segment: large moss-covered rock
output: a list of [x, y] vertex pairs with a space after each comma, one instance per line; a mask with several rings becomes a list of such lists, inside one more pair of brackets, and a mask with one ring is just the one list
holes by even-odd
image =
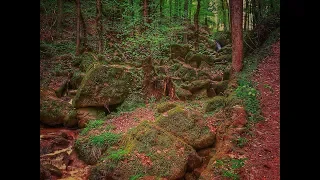
[[74, 115], [75, 111], [71, 105], [71, 104], [60, 99], [55, 96], [54, 92], [49, 90], [41, 89], [40, 92], [40, 122], [52, 126], [64, 124], [66, 122], [72, 122], [76, 121], [76, 117]]
[[216, 96], [212, 98], [207, 101], [205, 109], [206, 112], [214, 111], [224, 106], [225, 102], [225, 99], [227, 99], [223, 96]]
[[[73, 101], [73, 105], [77, 108], [84, 107], [91, 107], [93, 106], [98, 107], [102, 107], [108, 105], [114, 105], [123, 102], [125, 98], [129, 95], [130, 91], [141, 84], [141, 73], [138, 73], [135, 69], [124, 66], [118, 65], [110, 66], [104, 65], [95, 65], [88, 71], [81, 84]], [[140, 77], [135, 77], [135, 75]]]
[[192, 95], [192, 93], [190, 91], [177, 86], [175, 90], [176, 92], [177, 97], [181, 100], [185, 100], [189, 99]]
[[204, 79], [206, 80], [197, 80], [190, 82], [191, 83], [181, 85], [181, 87], [188, 90], [193, 93], [202, 89], [207, 89], [209, 87], [210, 81], [209, 79]]
[[194, 68], [183, 66], [180, 67], [180, 68], [176, 70], [173, 74], [174, 74], [174, 76], [181, 78], [182, 81], [190, 81], [197, 80], [199, 76], [198, 75], [198, 74]]
[[105, 113], [104, 109], [100, 108], [88, 107], [86, 108], [80, 108], [75, 111], [77, 111], [78, 127], [81, 128], [85, 128], [88, 122], [90, 122], [92, 120], [98, 119], [103, 115], [104, 117]]
[[201, 54], [196, 54], [194, 55], [193, 55], [189, 58], [188, 58], [186, 62], [190, 64], [193, 64], [195, 61], [196, 66], [194, 67], [199, 68], [202, 62], [208, 62], [210, 61], [208, 56]]
[[[112, 179], [117, 180], [128, 179], [138, 176], [136, 175], [147, 176], [154, 176], [169, 179], [169, 180], [178, 179], [183, 177], [188, 167], [197, 168], [201, 163], [200, 158], [192, 147], [170, 133], [155, 125], [145, 121], [128, 132], [122, 140], [122, 144], [116, 149], [109, 149], [100, 160], [91, 170], [89, 178], [93, 180], [104, 179]], [[198, 162], [195, 167], [194, 164], [195, 162]]]
[[175, 108], [168, 111], [168, 115], [163, 115], [158, 117], [156, 121], [157, 124], [164, 129], [170, 132], [184, 140], [187, 143], [196, 149], [200, 149], [208, 147], [213, 145], [215, 138], [215, 134], [210, 131], [208, 127], [204, 121], [203, 115], [195, 111], [185, 110], [180, 107]]
[[161, 113], [165, 112], [177, 106], [175, 103], [171, 102], [164, 102], [156, 105], [158, 106], [156, 107], [158, 112]]
[[171, 56], [169, 56], [173, 59], [178, 58], [178, 57], [185, 58], [185, 57], [190, 50], [190, 48], [186, 45], [182, 46], [184, 45], [174, 44], [173, 44], [170, 46], [171, 52]]

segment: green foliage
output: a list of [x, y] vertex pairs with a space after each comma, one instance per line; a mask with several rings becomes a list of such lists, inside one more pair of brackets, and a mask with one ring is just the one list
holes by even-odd
[[235, 140], [235, 141], [237, 145], [237, 146], [241, 147], [245, 147], [243, 146], [249, 141], [244, 137], [240, 137]]
[[110, 159], [114, 162], [117, 162], [123, 159], [125, 156], [126, 155], [129, 153], [127, 150], [119, 149], [120, 150], [113, 151], [109, 151], [108, 154], [109, 154], [106, 158]]
[[134, 94], [130, 94], [125, 100], [117, 109], [117, 113], [128, 112], [134, 111], [135, 109], [140, 107], [144, 107], [146, 106], [144, 102], [143, 95], [138, 93], [132, 93]]
[[93, 136], [91, 136], [89, 137], [89, 141], [92, 145], [100, 147], [105, 146], [105, 144], [108, 144], [110, 146], [118, 142], [118, 141], [121, 136], [121, 135], [110, 132], [106, 132], [99, 135]]
[[105, 121], [103, 120], [97, 119], [99, 120], [95, 120], [89, 121], [89, 122], [86, 126], [80, 133], [80, 135], [85, 135], [91, 130], [99, 127], [103, 125]]
[[239, 180], [238, 169], [244, 166], [246, 158], [242, 159], [235, 159], [225, 158], [227, 159], [216, 160], [214, 166], [218, 168], [218, 170], [221, 174], [222, 176], [233, 179], [234, 180]]
[[138, 180], [139, 178], [144, 176], [144, 174], [140, 173], [138, 174], [137, 174], [133, 176], [131, 176], [129, 180]]
[[240, 79], [239, 81], [239, 85], [236, 90], [236, 93], [237, 97], [238, 97], [244, 101], [245, 108], [246, 110], [249, 114], [249, 120], [255, 122], [261, 120], [262, 120], [261, 112], [260, 109], [259, 100], [257, 99], [258, 95], [258, 91], [254, 88], [252, 86], [250, 82], [244, 79]]

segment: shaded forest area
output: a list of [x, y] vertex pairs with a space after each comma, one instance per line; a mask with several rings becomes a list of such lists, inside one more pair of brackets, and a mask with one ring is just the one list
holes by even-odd
[[[271, 85], [264, 84], [262, 88], [252, 81], [252, 76], [260, 63], [267, 57], [274, 57], [270, 62], [278, 62], [277, 49], [280, 39], [280, 0], [110, 0], [40, 0], [40, 179], [177, 179], [181, 180], [212, 179], [237, 179], [260, 178], [279, 179], [278, 164], [270, 165], [276, 172], [267, 172], [250, 170], [254, 162], [263, 162], [242, 151], [244, 147], [250, 154], [257, 150], [249, 146], [255, 131], [255, 124], [261, 122], [266, 118], [260, 102], [260, 91], [272, 89]], [[260, 67], [262, 74], [267, 76], [263, 70], [268, 68]]]

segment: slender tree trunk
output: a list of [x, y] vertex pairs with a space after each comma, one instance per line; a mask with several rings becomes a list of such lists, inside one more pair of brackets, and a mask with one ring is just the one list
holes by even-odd
[[57, 5], [58, 9], [57, 14], [57, 30], [60, 36], [61, 33], [62, 27], [63, 9], [63, 0], [57, 0]]
[[191, 19], [192, 13], [191, 14], [192, 6], [192, 0], [190, 0], [189, 11], [189, 19], [191, 24], [191, 21], [192, 17]]
[[245, 12], [244, 25], [244, 30], [247, 30], [247, 25], [248, 11], [248, 0], [245, 0]]
[[147, 23], [148, 23], [148, 5], [147, 0], [144, 0], [143, 9], [144, 22]]
[[227, 18], [227, 17], [226, 13], [224, 0], [220, 0], [221, 5], [222, 9], [223, 16], [222, 21], [224, 28], [223, 27], [224, 31], [226, 31], [227, 27], [227, 22], [226, 24]]
[[231, 0], [230, 3], [231, 21], [232, 27], [231, 25], [232, 35], [232, 66], [235, 71], [236, 72], [240, 72], [242, 68], [243, 48], [243, 35], [242, 31], [243, 5], [243, 0]]
[[183, 41], [185, 43], [187, 43], [187, 31], [188, 17], [188, 6], [189, 0], [185, 0], [184, 5], [184, 23], [186, 31], [184, 32]]
[[103, 51], [103, 41], [102, 36], [103, 28], [101, 20], [102, 16], [102, 5], [101, 0], [96, 0], [96, 27], [98, 38], [97, 37], [98, 41], [98, 51], [101, 55]]
[[80, 11], [81, 13], [80, 8], [80, 0], [76, 0], [76, 7], [77, 17], [76, 32], [76, 55], [79, 55], [80, 53]]
[[194, 16], [195, 30], [195, 38], [196, 36], [195, 45], [195, 49], [198, 50], [199, 48], [199, 20], [200, 4], [200, 0], [197, 0], [197, 7], [196, 12]]
[[83, 15], [81, 9], [81, 5], [80, 7], [80, 19], [82, 28], [82, 32], [83, 46], [85, 49], [87, 46], [87, 37], [86, 26]]
[[170, 23], [172, 19], [172, 0], [169, 0], [169, 5], [170, 19]]
[[228, 25], [227, 26], [227, 30], [228, 32], [231, 28], [230, 16], [229, 5], [228, 0], [225, 0], [226, 5], [227, 17], [226, 16], [227, 20], [226, 21]]
[[270, 0], [270, 8], [272, 13], [275, 13], [275, 6], [274, 8], [275, 4], [274, 6], [274, 0]]
[[[163, 17], [163, 6], [164, 0], [160, 0], [160, 22], [162, 21]], [[160, 23], [160, 24], [161, 24], [162, 23]]]
[[131, 15], [133, 21], [134, 19], [134, 0], [130, 0], [131, 10]]

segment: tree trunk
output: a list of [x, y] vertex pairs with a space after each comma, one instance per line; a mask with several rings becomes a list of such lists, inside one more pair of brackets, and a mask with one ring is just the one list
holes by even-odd
[[226, 10], [224, 0], [221, 0], [220, 4], [221, 2], [221, 4], [223, 16], [222, 23], [223, 21], [223, 30], [226, 31], [227, 29], [227, 22], [226, 24], [227, 19]]
[[169, 5], [170, 19], [170, 23], [172, 19], [172, 0], [169, 0]]
[[232, 27], [231, 25], [232, 35], [232, 66], [235, 71], [236, 72], [240, 72], [242, 68], [243, 48], [243, 35], [242, 31], [243, 7], [243, 0], [231, 0], [230, 3], [231, 21]]
[[195, 38], [196, 36], [195, 45], [195, 49], [198, 50], [199, 48], [199, 20], [200, 4], [200, 0], [197, 0], [197, 7], [196, 12], [194, 16], [195, 30]]
[[227, 13], [227, 24], [228, 22], [227, 30], [228, 32], [231, 28], [230, 18], [230, 14], [228, 0], [225, 0]]
[[131, 10], [131, 15], [133, 21], [134, 19], [134, 0], [130, 0]]
[[188, 17], [188, 2], [189, 4], [188, 0], [185, 0], [184, 5], [184, 23], [186, 31], [184, 32], [183, 41], [185, 43], [187, 43], [187, 31]]
[[63, 5], [63, 0], [57, 0], [57, 5], [58, 9], [57, 14], [57, 30], [59, 34], [60, 35], [62, 28], [63, 8], [62, 9]]
[[97, 37], [98, 41], [98, 51], [101, 55], [103, 51], [103, 41], [102, 36], [103, 28], [101, 20], [102, 15], [101, 11], [102, 9], [102, 5], [101, 0], [97, 0], [96, 3], [96, 26], [98, 38]]
[[144, 0], [143, 9], [144, 22], [147, 23], [148, 23], [148, 4], [147, 0]]
[[79, 55], [80, 53], [80, 12], [81, 14], [80, 7], [80, 0], [76, 0], [76, 4], [77, 20], [76, 35], [76, 55]]
[[192, 6], [192, 0], [190, 0], [190, 4], [189, 7], [190, 5], [189, 10], [189, 19], [191, 24], [191, 20], [192, 18], [191, 19], [192, 14], [191, 16], [192, 12], [191, 14]]
[[80, 7], [80, 19], [82, 28], [82, 32], [83, 46], [85, 49], [87, 46], [87, 37], [86, 26], [83, 15], [81, 9], [81, 5]]
[[245, 32], [247, 29], [248, 23], [247, 25], [248, 11], [249, 13], [248, 8], [248, 0], [245, 0], [245, 13], [244, 24], [244, 28]]

